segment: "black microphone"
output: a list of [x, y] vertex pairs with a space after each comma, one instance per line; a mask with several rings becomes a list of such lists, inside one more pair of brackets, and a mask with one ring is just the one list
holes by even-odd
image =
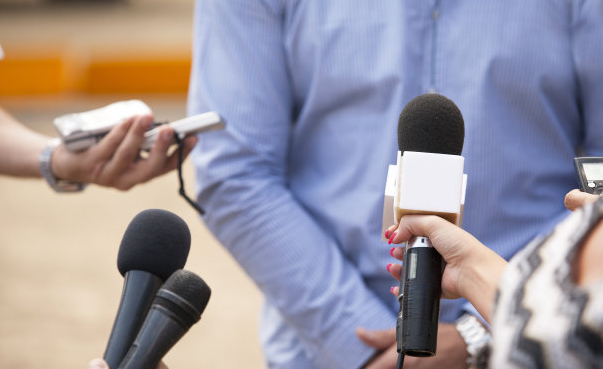
[[201, 278], [190, 271], [178, 270], [172, 274], [157, 293], [150, 310], [137, 336], [118, 369], [154, 369], [163, 357], [188, 330], [192, 325], [198, 322], [210, 298], [211, 290]]
[[[437, 215], [455, 224], [459, 224], [462, 212], [463, 194], [465, 182], [463, 172], [464, 159], [461, 155], [464, 139], [464, 120], [458, 107], [446, 97], [436, 94], [425, 94], [415, 98], [406, 105], [399, 118], [398, 133], [399, 154], [398, 161], [397, 193], [394, 202], [396, 221], [406, 214], [430, 214]], [[433, 246], [427, 237], [413, 237], [406, 243], [399, 297], [400, 313], [398, 318], [396, 337], [401, 360], [404, 355], [423, 357], [434, 356], [436, 351], [441, 291], [441, 281], [444, 264], [441, 256]]]
[[148, 209], [135, 216], [128, 226], [121, 241], [117, 262], [118, 269], [125, 278], [119, 307], [103, 358], [108, 364], [110, 368], [116, 368], [125, 356], [139, 329], [157, 291], [163, 282], [175, 271], [184, 267], [190, 248], [190, 231], [185, 222], [178, 216], [168, 211], [157, 209]]

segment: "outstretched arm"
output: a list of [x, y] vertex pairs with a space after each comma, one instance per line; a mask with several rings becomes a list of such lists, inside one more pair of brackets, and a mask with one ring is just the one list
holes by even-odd
[[[62, 144], [55, 149], [51, 158], [51, 170], [55, 178], [76, 182], [89, 183], [125, 190], [175, 169], [177, 165], [177, 152], [168, 154], [168, 149], [173, 140], [173, 130], [169, 127], [164, 127], [147, 158], [143, 159], [139, 156], [139, 148], [144, 139], [144, 134], [151, 124], [152, 116], [141, 116], [131, 118], [116, 126], [96, 145], [85, 151], [76, 153], [69, 152]], [[0, 108], [0, 174], [22, 177], [41, 177], [39, 162], [40, 155], [50, 138], [31, 130], [20, 123], [6, 112]], [[188, 155], [197, 141], [196, 137], [190, 137], [185, 140], [184, 156]]]

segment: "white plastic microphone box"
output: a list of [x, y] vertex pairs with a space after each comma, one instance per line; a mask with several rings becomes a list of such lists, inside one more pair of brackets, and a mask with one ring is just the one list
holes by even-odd
[[384, 235], [386, 230], [392, 225], [396, 224], [394, 207], [394, 198], [396, 197], [397, 189], [398, 171], [396, 165], [389, 165], [385, 188], [384, 197], [383, 213], [382, 224], [382, 241], [388, 241]]
[[395, 215], [396, 222], [405, 214], [437, 214], [456, 224], [460, 213], [463, 194], [463, 180], [464, 158], [459, 155], [452, 155], [421, 152], [405, 151], [403, 155], [398, 154], [398, 190], [394, 199]]
[[[389, 165], [384, 194], [384, 201], [382, 227], [382, 241], [388, 242], [384, 235], [386, 229], [393, 225], [398, 223], [403, 214], [437, 214], [461, 227], [466, 187], [467, 175], [463, 173], [465, 159], [461, 156], [407, 151], [403, 156], [398, 151], [397, 165]], [[402, 205], [407, 207], [400, 207], [400, 194], [405, 197]], [[402, 170], [404, 157], [407, 164], [406, 170]], [[434, 161], [439, 162], [434, 166]], [[409, 208], [412, 204], [415, 208]], [[406, 186], [401, 185], [406, 182]]]

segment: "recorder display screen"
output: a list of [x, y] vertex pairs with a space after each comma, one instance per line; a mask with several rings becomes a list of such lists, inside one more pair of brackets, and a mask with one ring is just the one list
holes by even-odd
[[589, 181], [596, 181], [603, 180], [603, 164], [599, 163], [583, 163], [583, 168], [586, 176]]

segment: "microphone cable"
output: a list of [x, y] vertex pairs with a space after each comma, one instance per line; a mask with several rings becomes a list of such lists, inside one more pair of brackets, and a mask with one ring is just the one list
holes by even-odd
[[201, 216], [205, 215], [204, 209], [191, 199], [186, 193], [184, 186], [183, 176], [182, 174], [183, 154], [184, 144], [182, 139], [179, 137], [178, 133], [174, 132], [175, 140], [178, 146], [178, 168], [177, 166], [179, 185], [179, 195], [183, 197]]
[[396, 369], [402, 369], [403, 367], [404, 359], [405, 355], [401, 352], [399, 352], [398, 358], [397, 360]]

